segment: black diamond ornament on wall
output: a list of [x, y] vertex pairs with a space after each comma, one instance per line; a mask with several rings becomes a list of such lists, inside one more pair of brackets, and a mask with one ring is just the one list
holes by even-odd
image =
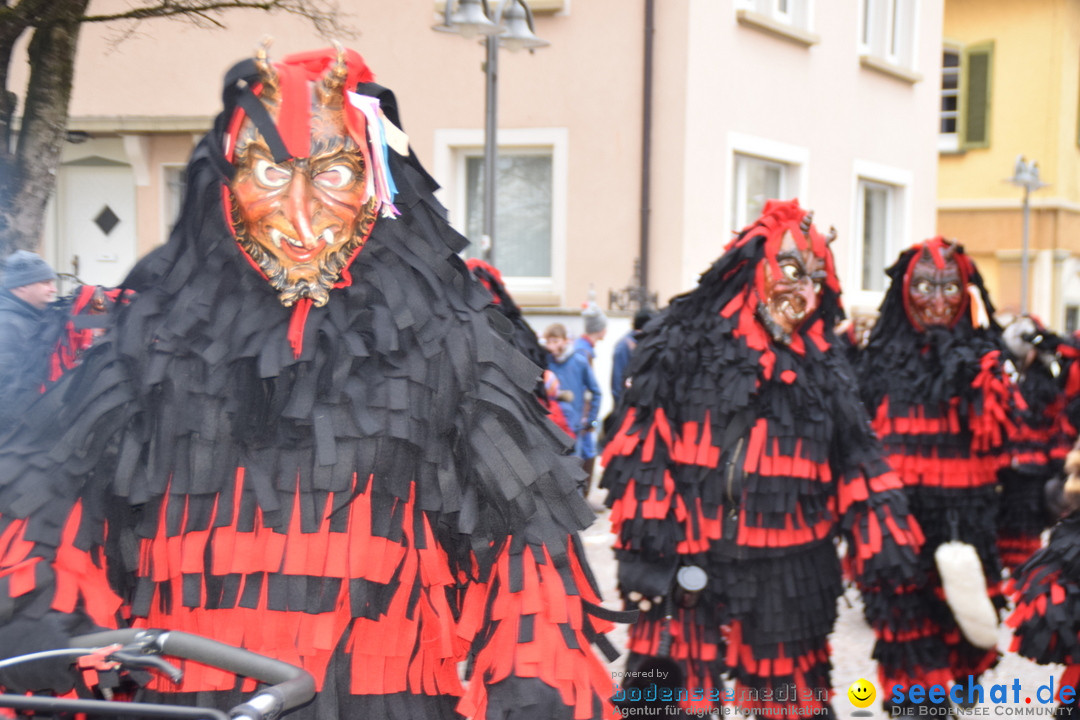
[[106, 236], [110, 234], [113, 229], [119, 224], [120, 220], [109, 206], [105, 205], [103, 208], [93, 220], [93, 221], [102, 231]]

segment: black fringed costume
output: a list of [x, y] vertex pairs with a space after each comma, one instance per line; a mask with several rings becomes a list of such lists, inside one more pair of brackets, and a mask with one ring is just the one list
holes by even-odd
[[[1014, 596], [1015, 608], [1007, 622], [1014, 628], [1014, 637], [1010, 650], [1041, 664], [1066, 664], [1066, 669], [1055, 686], [1055, 692], [1065, 685], [1080, 689], [1080, 511], [1074, 511], [1055, 526], [1048, 543], [1017, 570], [1013, 581], [1016, 585]], [[1078, 696], [1074, 694], [1071, 701], [1064, 704], [1080, 709]]]
[[[225, 109], [188, 164], [185, 206], [169, 242], [141, 261], [123, 284], [137, 294], [116, 310], [115, 326], [44, 399], [0, 451], [0, 656], [62, 644], [68, 634], [125, 621], [198, 633], [299, 664], [314, 672], [320, 692], [295, 718], [597, 718], [611, 714], [609, 677], [589, 647], [611, 623], [597, 619], [599, 597], [576, 533], [594, 518], [576, 490], [580, 469], [564, 452], [567, 438], [545, 418], [533, 394], [540, 370], [506, 341], [507, 327], [457, 254], [465, 244], [432, 194], [436, 186], [412, 154], [388, 153], [400, 218], [381, 217], [323, 305], [287, 308], [237, 244], [224, 203], [230, 172], [221, 143], [239, 102], [250, 113], [256, 66], [250, 60], [232, 69], [225, 83]], [[250, 683], [188, 662], [183, 686], [153, 685], [173, 702], [229, 706]], [[392, 93], [369, 82], [357, 91], [377, 98], [390, 121], [400, 126]], [[457, 664], [468, 657], [471, 680], [462, 685]], [[0, 675], [0, 681], [21, 689], [14, 675]]]
[[[605, 449], [603, 486], [609, 490], [621, 592], [666, 598], [630, 631], [631, 665], [663, 652], [662, 641], [669, 626], [672, 658], [682, 667], [690, 707], [733, 705], [762, 716], [792, 711], [832, 713], [828, 635], [833, 627], [842, 581], [837, 539], [846, 538], [852, 572], [864, 589], [875, 589], [877, 598], [915, 582], [920, 531], [908, 514], [899, 481], [886, 464], [855, 391], [850, 368], [832, 330], [840, 313], [839, 288], [827, 243], [795, 202], [769, 201], [761, 218], [739, 234], [693, 290], [679, 297], [647, 326], [630, 366], [631, 383], [616, 413], [616, 432]], [[776, 341], [760, 320], [764, 265], [776, 266], [777, 247], [788, 233], [826, 264], [819, 306], [784, 343]], [[694, 606], [670, 608], [675, 571], [688, 564], [705, 568], [709, 583]], [[891, 622], [884, 611], [875, 614], [875, 630], [888, 634]], [[735, 682], [734, 688], [722, 688], [720, 674], [728, 672]], [[674, 612], [670, 626], [663, 616], [668, 608]]]
[[[886, 672], [887, 686], [916, 683], [948, 685], [951, 680], [966, 681], [968, 674], [978, 676], [997, 661], [997, 649], [978, 649], [964, 638], [943, 597], [934, 559], [934, 550], [945, 541], [958, 540], [972, 544], [980, 557], [990, 597], [1001, 608], [1001, 568], [996, 548], [997, 470], [1009, 460], [1007, 441], [1014, 431], [1013, 414], [1022, 402], [1004, 369], [1000, 329], [993, 319], [993, 309], [977, 270], [961, 247], [938, 237], [908, 248], [887, 272], [892, 279], [867, 347], [861, 352], [858, 376], [863, 398], [891, 464], [902, 480], [913, 512], [927, 537], [920, 560], [926, 573], [934, 580], [927, 589], [908, 598], [913, 608], [911, 625], [902, 629], [918, 649], [919, 669], [913, 674]], [[959, 269], [962, 306], [952, 326], [917, 330], [906, 308], [911, 275], [924, 250], [935, 264], [952, 255]], [[893, 657], [877, 655], [883, 667], [892, 668]]]
[[[510, 337], [511, 343], [538, 367], [547, 368], [548, 354], [507, 289], [498, 270], [487, 262], [477, 258], [470, 258], [465, 262], [472, 274], [491, 294], [494, 308], [506, 318], [512, 326]], [[563, 413], [560, 405], [549, 390], [552, 382], [557, 386], [557, 380], [550, 371], [545, 369], [543, 379], [537, 382], [536, 394], [539, 401], [549, 415], [551, 420], [570, 436], [574, 435]]]
[[[998, 547], [1002, 565], [1012, 572], [1042, 546], [1041, 533], [1055, 520], [1048, 508], [1046, 482], [1060, 475], [1064, 459], [1078, 433], [1067, 418], [1065, 388], [1074, 360], [1069, 356], [1073, 350], [1031, 318], [1022, 318], [1004, 332], [1012, 360], [1018, 371], [1017, 385], [1027, 409], [1018, 415], [1016, 431], [1011, 438], [1013, 448], [1012, 461], [997, 472], [1001, 489], [998, 522]], [[1016, 337], [1022, 333], [1030, 337]], [[1014, 345], [1019, 352], [1011, 352]]]
[[[1073, 509], [1053, 528], [1048, 543], [1017, 569], [1010, 581], [1012, 598], [1016, 606], [1006, 622], [1015, 632], [1010, 650], [1041, 664], [1063, 664], [1067, 666], [1055, 686], [1055, 694], [1065, 685], [1077, 690], [1080, 685], [1080, 485], [1075, 477], [1065, 484], [1071, 490], [1069, 500]], [[1080, 444], [1070, 454], [1065, 466], [1074, 475], [1080, 471]], [[1073, 713], [1080, 709], [1080, 693], [1075, 692], [1069, 697], [1056, 696], [1062, 705], [1073, 708]]]

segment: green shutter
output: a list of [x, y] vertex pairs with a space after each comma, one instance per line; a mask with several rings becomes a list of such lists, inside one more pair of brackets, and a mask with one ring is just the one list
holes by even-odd
[[961, 147], [965, 149], [989, 147], [990, 141], [991, 90], [992, 74], [993, 41], [967, 47], [963, 52], [961, 90], [962, 104], [959, 128], [961, 139]]

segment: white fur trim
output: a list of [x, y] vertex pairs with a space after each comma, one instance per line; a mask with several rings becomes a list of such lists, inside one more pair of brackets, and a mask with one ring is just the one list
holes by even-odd
[[972, 545], [958, 541], [951, 541], [941, 545], [936, 549], [934, 557], [941, 579], [947, 603], [965, 638], [978, 648], [989, 649], [996, 645], [998, 633], [998, 614], [989, 598], [982, 565], [975, 549]]

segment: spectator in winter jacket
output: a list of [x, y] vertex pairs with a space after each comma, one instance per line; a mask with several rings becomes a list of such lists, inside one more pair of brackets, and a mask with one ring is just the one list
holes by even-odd
[[596, 427], [602, 392], [591, 367], [585, 357], [574, 349], [569, 340], [566, 329], [562, 324], [556, 323], [549, 326], [544, 333], [545, 344], [550, 354], [548, 367], [558, 378], [560, 388], [573, 394], [572, 399], [559, 402], [576, 439], [574, 454], [583, 460], [583, 465], [595, 457], [595, 444], [590, 455], [586, 439]]
[[644, 328], [653, 315], [646, 309], [642, 309], [635, 314], [632, 323], [632, 330], [618, 340], [614, 348], [611, 381], [611, 387], [614, 405], [618, 403], [626, 386], [627, 374], [631, 357]]
[[47, 309], [57, 296], [56, 273], [40, 256], [25, 250], [17, 250], [6, 259], [0, 284], [0, 435], [12, 427], [25, 409], [40, 392], [47, 379], [49, 354], [56, 339], [48, 329], [53, 325], [48, 322]]

